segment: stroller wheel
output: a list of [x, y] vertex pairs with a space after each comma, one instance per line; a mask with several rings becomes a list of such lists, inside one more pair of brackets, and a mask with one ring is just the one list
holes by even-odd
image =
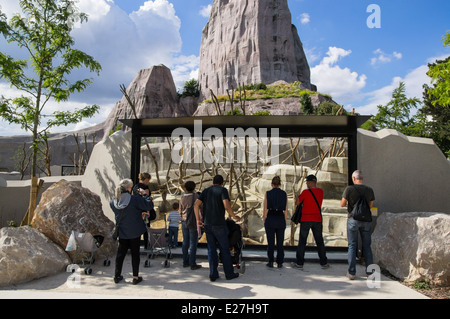
[[150, 266], [150, 260], [146, 259], [148, 260], [145, 260], [144, 265], [145, 268], [149, 268]]
[[84, 271], [86, 275], [91, 275], [92, 273], [92, 268], [88, 267], [84, 270]]
[[245, 261], [242, 261], [238, 269], [239, 269], [239, 272], [240, 274], [244, 274], [245, 272]]

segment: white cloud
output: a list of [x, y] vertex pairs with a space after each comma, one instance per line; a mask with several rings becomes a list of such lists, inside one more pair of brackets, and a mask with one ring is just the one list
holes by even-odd
[[365, 100], [368, 102], [364, 105], [356, 108], [356, 111], [361, 114], [370, 114], [375, 115], [378, 111], [377, 105], [386, 105], [391, 100], [394, 89], [398, 88], [400, 82], [404, 82], [406, 90], [405, 94], [409, 98], [413, 98], [415, 97], [422, 101], [423, 85], [430, 83], [430, 79], [427, 75], [428, 67], [427, 65], [421, 65], [407, 74], [403, 78], [398, 76], [393, 78], [390, 84], [378, 89], [365, 94]]
[[330, 47], [327, 54], [317, 66], [311, 68], [311, 82], [318, 86], [318, 92], [329, 94], [337, 101], [341, 99], [347, 99], [355, 96], [365, 87], [367, 78], [364, 74], [360, 75], [356, 72], [352, 72], [349, 68], [341, 68], [337, 63], [340, 59], [351, 54], [352, 50], [345, 50], [341, 48], [334, 47]]
[[302, 13], [300, 16], [300, 22], [305, 25], [306, 23], [307, 25], [310, 21], [310, 15], [307, 13]]
[[[71, 75], [72, 81], [91, 77], [94, 83], [82, 93], [73, 94], [70, 103], [50, 105], [46, 113], [50, 113], [55, 109], [66, 109], [95, 104], [101, 105], [100, 113], [95, 118], [85, 120], [93, 125], [104, 121], [116, 102], [121, 99], [120, 84], [127, 86], [141, 69], [149, 68], [155, 65], [163, 64], [171, 69], [176, 85], [180, 87], [198, 72], [198, 57], [192, 56], [186, 57], [181, 55], [182, 41], [180, 33], [181, 23], [170, 0], [161, 0], [147, 1], [137, 10], [129, 14], [116, 5], [113, 0], [79, 0], [77, 4], [80, 10], [89, 15], [88, 22], [76, 26], [72, 34], [75, 40], [75, 47], [94, 57], [102, 65], [102, 70], [98, 78], [95, 73], [89, 73], [84, 69], [74, 70]], [[18, 1], [0, 0], [0, 5], [9, 18], [13, 12], [20, 12]], [[15, 47], [4, 48], [1, 41], [2, 51], [16, 57], [22, 57]], [[2, 86], [2, 94], [9, 97], [12, 90], [4, 91]], [[206, 7], [205, 12], [210, 9]], [[1, 131], [0, 136], [5, 132]]]
[[211, 12], [212, 6], [210, 3], [208, 6], [202, 6], [199, 12], [200, 15], [205, 18], [209, 18]]
[[373, 52], [375, 56], [371, 60], [371, 65], [376, 66], [374, 65], [381, 64], [385, 64], [390, 62], [394, 59], [400, 60], [403, 57], [401, 53], [395, 51], [391, 54], [388, 54], [384, 52], [380, 49], [378, 49]]

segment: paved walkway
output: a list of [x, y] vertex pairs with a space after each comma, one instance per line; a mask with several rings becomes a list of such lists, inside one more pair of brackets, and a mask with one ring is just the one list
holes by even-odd
[[[264, 252], [245, 251], [246, 261], [245, 273], [238, 278], [230, 281], [225, 280], [222, 268], [219, 269], [221, 277], [215, 282], [210, 282], [208, 264], [205, 258], [206, 251], [199, 249], [199, 262], [204, 268], [193, 271], [188, 268], [183, 268], [181, 259], [177, 257], [171, 260], [169, 269], [163, 267], [164, 260], [161, 256], [151, 260], [151, 268], [143, 268], [144, 255], [141, 259], [140, 275], [145, 279], [138, 285], [132, 286], [131, 259], [128, 255], [124, 264], [124, 281], [118, 284], [113, 283], [114, 266], [104, 267], [101, 261], [94, 265], [92, 275], [64, 273], [11, 287], [0, 288], [0, 299], [16, 298], [29, 299], [113, 299], [136, 298], [167, 299], [215, 299], [219, 298], [232, 299], [344, 299], [353, 298], [376, 299], [427, 299], [427, 297], [403, 285], [380, 274], [379, 288], [370, 288], [362, 266], [358, 266], [356, 279], [352, 281], [345, 277], [348, 265], [342, 261], [343, 253], [330, 254], [329, 258], [337, 260], [329, 269], [322, 269], [317, 262], [306, 262], [303, 271], [291, 267], [290, 262], [286, 262], [282, 269], [269, 269], [262, 260]], [[318, 253], [310, 252], [306, 257], [313, 260]], [[292, 252], [287, 252], [286, 260], [292, 260]], [[181, 252], [179, 248], [174, 250], [175, 254]], [[368, 282], [373, 285], [377, 282]]]

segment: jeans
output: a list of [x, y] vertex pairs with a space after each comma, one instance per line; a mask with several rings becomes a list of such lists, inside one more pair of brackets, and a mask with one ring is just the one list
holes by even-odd
[[218, 266], [219, 260], [217, 252], [217, 248], [219, 248], [221, 254], [224, 271], [226, 278], [231, 278], [234, 274], [234, 270], [231, 259], [228, 236], [229, 231], [226, 225], [221, 226], [217, 226], [205, 225], [205, 231], [207, 240], [208, 254], [208, 258], [210, 270], [210, 278], [219, 278], [218, 270]]
[[309, 221], [311, 222], [301, 222], [300, 226], [300, 230], [299, 241], [296, 254], [297, 264], [302, 265], [304, 264], [304, 258], [309, 231], [311, 228], [313, 235], [316, 244], [320, 261], [320, 265], [326, 265], [327, 263], [326, 251], [322, 234], [323, 230], [323, 226], [322, 222], [315, 222]]
[[284, 260], [284, 249], [283, 245], [286, 226], [286, 223], [284, 215], [280, 216], [274, 216], [268, 215], [265, 222], [265, 227], [268, 246], [267, 254], [269, 262], [273, 263], [274, 261], [275, 239], [276, 241], [277, 256], [276, 261], [278, 265], [282, 264]]
[[183, 265], [196, 266], [196, 255], [198, 240], [198, 234], [197, 230], [192, 230], [186, 227], [186, 222], [182, 222], [182, 230], [183, 238], [182, 249], [183, 261]]
[[[349, 263], [348, 273], [352, 275], [356, 275], [356, 256], [358, 248], [358, 234], [362, 235], [361, 236], [362, 242], [362, 249], [363, 249], [366, 268], [373, 263], [373, 257], [371, 247], [371, 236], [372, 222], [367, 222], [357, 221], [350, 217], [349, 216], [347, 223], [348, 250], [348, 265]], [[367, 275], [371, 273], [366, 270]]]
[[168, 231], [169, 235], [168, 242], [169, 246], [174, 247], [176, 247], [178, 244], [178, 236], [179, 228], [177, 227], [169, 226], [169, 230]]
[[133, 276], [137, 277], [139, 272], [140, 254], [140, 237], [133, 239], [119, 239], [119, 244], [115, 264], [115, 276], [118, 277], [121, 275], [124, 260], [129, 248], [131, 252]]

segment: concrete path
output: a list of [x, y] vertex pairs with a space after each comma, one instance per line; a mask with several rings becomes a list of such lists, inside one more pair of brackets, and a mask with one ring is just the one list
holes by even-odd
[[[208, 263], [204, 256], [205, 252], [200, 251], [199, 263], [204, 267], [195, 271], [182, 267], [182, 259], [178, 257], [170, 260], [170, 268], [163, 268], [164, 259], [161, 257], [151, 260], [151, 268], [143, 268], [145, 256], [141, 257], [140, 274], [144, 281], [137, 285], [132, 285], [131, 259], [128, 255], [124, 264], [124, 281], [118, 284], [113, 283], [114, 266], [104, 267], [101, 262], [93, 267], [92, 275], [82, 273], [61, 273], [54, 276], [11, 287], [0, 288], [0, 299], [113, 299], [136, 298], [165, 299], [259, 299], [347, 299], [351, 298], [366, 299], [427, 299], [427, 297], [380, 274], [379, 281], [368, 281], [364, 274], [364, 268], [358, 265], [356, 279], [352, 281], [345, 277], [348, 265], [343, 262], [330, 263], [330, 269], [322, 269], [317, 262], [307, 262], [302, 270], [294, 269], [287, 261], [282, 269], [269, 269], [263, 261], [258, 260], [258, 254], [265, 254], [260, 252], [245, 252], [247, 258], [245, 272], [239, 278], [229, 281], [225, 280], [222, 267], [218, 268], [221, 276], [216, 282], [210, 282]], [[379, 288], [369, 288], [375, 285], [379, 282]], [[181, 252], [180, 247], [173, 252]], [[309, 252], [313, 256], [318, 254]]]

